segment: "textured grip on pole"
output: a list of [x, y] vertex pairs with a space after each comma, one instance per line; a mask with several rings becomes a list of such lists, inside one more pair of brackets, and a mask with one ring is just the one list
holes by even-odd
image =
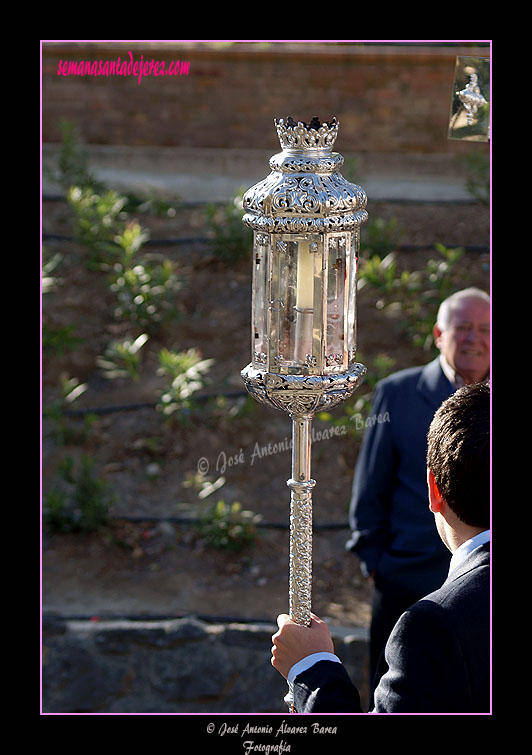
[[297, 483], [292, 479], [287, 483], [292, 489], [291, 498], [290, 531], [289, 600], [289, 614], [293, 621], [300, 625], [309, 626], [311, 621], [312, 563], [312, 488], [315, 483], [311, 480], [301, 483]]
[[292, 449], [292, 478], [286, 482], [291, 489], [290, 531], [289, 598], [289, 614], [293, 621], [300, 625], [309, 626], [311, 621], [312, 563], [312, 489], [316, 482], [310, 478], [311, 456], [311, 416], [292, 417], [293, 444]]

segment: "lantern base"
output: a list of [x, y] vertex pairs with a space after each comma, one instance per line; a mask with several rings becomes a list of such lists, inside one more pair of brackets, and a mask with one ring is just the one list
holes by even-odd
[[350, 397], [361, 382], [366, 372], [366, 366], [354, 362], [346, 372], [327, 375], [284, 375], [256, 370], [251, 363], [240, 372], [247, 390], [254, 399], [262, 403], [288, 413], [291, 417], [311, 416], [320, 411], [332, 408]]

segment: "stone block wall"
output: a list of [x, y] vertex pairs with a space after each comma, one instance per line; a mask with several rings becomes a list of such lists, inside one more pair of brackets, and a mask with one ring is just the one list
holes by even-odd
[[[343, 152], [453, 153], [462, 151], [465, 144], [447, 139], [456, 55], [490, 56], [489, 46], [424, 44], [392, 45], [317, 43], [235, 43], [222, 46], [215, 42], [118, 42], [43, 42], [42, 51], [43, 142], [60, 142], [59, 120], [66, 119], [76, 123], [88, 144], [204, 148], [264, 149], [271, 154], [279, 148], [272, 119], [289, 116], [306, 121], [316, 114], [324, 121], [335, 115], [341, 123]], [[165, 70], [179, 61], [181, 75], [79, 75], [64, 75], [65, 62], [119, 62], [125, 64], [165, 63]]]
[[[261, 624], [211, 624], [192, 618], [157, 621], [109, 620], [99, 621], [43, 620], [42, 713], [287, 713], [283, 698], [287, 690], [286, 683], [270, 663], [271, 636], [276, 630], [276, 626]], [[340, 631], [332, 627], [331, 631], [336, 649], [359, 688], [363, 704], [367, 698], [367, 630]]]

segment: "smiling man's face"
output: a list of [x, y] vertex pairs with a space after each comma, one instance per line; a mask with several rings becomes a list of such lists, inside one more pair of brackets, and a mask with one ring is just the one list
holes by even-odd
[[434, 328], [435, 343], [444, 357], [453, 369], [468, 383], [480, 382], [488, 376], [490, 365], [490, 307], [488, 302], [479, 298], [465, 298], [457, 302], [451, 310], [447, 327], [442, 331], [437, 324]]

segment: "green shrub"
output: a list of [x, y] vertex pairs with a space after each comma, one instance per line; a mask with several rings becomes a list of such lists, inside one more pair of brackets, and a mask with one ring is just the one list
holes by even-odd
[[116, 303], [113, 313], [116, 320], [125, 320], [134, 324], [139, 328], [152, 333], [164, 323], [176, 316], [176, 296], [182, 285], [175, 272], [174, 263], [169, 259], [165, 259], [160, 263], [154, 263], [144, 260], [130, 266], [120, 263], [115, 263], [112, 270], [110, 289], [116, 296]]
[[235, 502], [230, 505], [220, 500], [209, 509], [203, 516], [197, 526], [199, 535], [211, 546], [219, 550], [239, 551], [252, 543], [256, 537], [256, 525], [260, 518], [252, 512], [242, 510], [240, 503]]
[[65, 192], [72, 186], [91, 187], [94, 191], [99, 192], [105, 189], [104, 185], [93, 176], [88, 167], [88, 156], [83, 147], [75, 124], [66, 120], [61, 120], [60, 124], [61, 138], [61, 146], [58, 157], [57, 169], [51, 176]]
[[97, 362], [98, 366], [102, 369], [104, 376], [108, 379], [125, 378], [129, 377], [135, 382], [139, 380], [140, 360], [140, 350], [148, 339], [148, 334], [142, 334], [133, 341], [128, 340], [112, 342], [107, 348], [103, 356], [98, 357]]
[[94, 418], [90, 415], [86, 415], [84, 427], [82, 431], [72, 423], [66, 412], [78, 398], [84, 394], [88, 388], [87, 383], [80, 383], [77, 378], [62, 374], [60, 380], [61, 396], [48, 406], [44, 407], [43, 417], [51, 423], [51, 434], [57, 445], [84, 442], [86, 435], [86, 431]]
[[371, 218], [361, 227], [361, 233], [360, 250], [361, 254], [374, 254], [380, 256], [387, 254], [398, 246], [403, 235], [403, 232], [396, 217], [392, 217], [388, 221], [381, 218]]
[[[115, 238], [120, 236], [127, 218], [127, 213], [123, 210], [127, 199], [114, 191], [108, 190], [100, 194], [91, 187], [71, 186], [67, 194], [67, 201], [74, 214], [74, 233], [77, 240], [89, 250], [88, 266], [92, 269], [99, 269], [103, 263], [107, 262], [114, 257]], [[116, 254], [120, 251], [117, 247]]]
[[105, 481], [95, 476], [93, 471], [94, 461], [84, 455], [81, 460], [79, 468], [76, 472], [71, 456], [65, 459], [60, 469], [60, 478], [57, 485], [48, 492], [45, 498], [43, 510], [43, 523], [47, 530], [56, 533], [71, 533], [75, 532], [86, 533], [98, 531], [108, 524], [110, 509], [114, 499]]
[[210, 203], [205, 209], [205, 217], [212, 241], [212, 249], [215, 256], [225, 262], [236, 262], [251, 255], [253, 239], [253, 232], [242, 223], [243, 207], [242, 203], [244, 190], [241, 190], [230, 203], [220, 206]]
[[174, 416], [178, 419], [183, 419], [183, 412], [190, 408], [192, 395], [204, 385], [206, 374], [214, 362], [214, 359], [202, 359], [199, 351], [195, 349], [179, 352], [163, 349], [159, 353], [159, 367], [157, 374], [165, 376], [171, 381], [160, 395], [157, 404], [157, 408], [167, 418]]
[[436, 244], [435, 248], [440, 257], [428, 259], [424, 269], [411, 271], [405, 270], [399, 271], [395, 253], [391, 252], [382, 259], [378, 254], [362, 261], [359, 270], [359, 290], [369, 285], [374, 289], [377, 295], [376, 304], [377, 309], [383, 309], [393, 304], [399, 305], [403, 325], [414, 346], [429, 350], [433, 346], [432, 331], [439, 304], [454, 291], [463, 286], [462, 279], [458, 265], [464, 254], [463, 248], [450, 249], [441, 244]]

